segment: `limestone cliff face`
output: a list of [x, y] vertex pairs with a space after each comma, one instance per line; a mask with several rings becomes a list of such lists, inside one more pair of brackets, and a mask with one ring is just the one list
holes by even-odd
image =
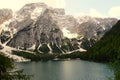
[[53, 44], [51, 45], [55, 44], [56, 46], [60, 46], [61, 40], [63, 38], [63, 34], [59, 27], [56, 23], [57, 22], [53, 20], [51, 16], [53, 16], [50, 14], [54, 13], [52, 14], [57, 13], [53, 11], [55, 10], [50, 9], [46, 9], [39, 17], [36, 21], [31, 22], [30, 24], [26, 26], [15, 34], [13, 38], [12, 38], [8, 44], [9, 46], [21, 49], [28, 49], [34, 46], [33, 51], [35, 48], [39, 48], [42, 44], [46, 44], [48, 45]]

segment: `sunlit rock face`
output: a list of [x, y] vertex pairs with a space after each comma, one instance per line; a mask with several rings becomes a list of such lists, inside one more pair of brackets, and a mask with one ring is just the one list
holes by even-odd
[[[48, 8], [44, 7], [44, 9], [42, 11], [39, 15], [40, 16], [35, 17], [38, 19], [34, 20], [30, 19], [32, 18], [27, 18], [24, 20], [20, 22], [17, 22], [16, 26], [12, 26], [16, 28], [13, 28], [17, 30], [17, 32], [13, 37], [8, 43], [7, 45], [13, 47], [20, 49], [24, 49], [26, 50], [32, 47], [34, 48], [32, 49], [38, 48], [43, 44], [51, 45], [50, 44], [52, 45], [50, 46], [55, 45], [59, 47], [61, 43], [61, 39], [63, 38], [63, 34], [59, 27], [56, 23], [56, 21], [51, 18], [55, 15], [62, 14], [64, 14], [61, 9], [58, 9]], [[27, 14], [26, 16], [30, 14], [25, 13]], [[35, 45], [34, 47], [32, 46]], [[35, 5], [34, 3], [33, 5]], [[60, 12], [58, 11], [60, 10]], [[28, 7], [27, 8], [28, 10]]]

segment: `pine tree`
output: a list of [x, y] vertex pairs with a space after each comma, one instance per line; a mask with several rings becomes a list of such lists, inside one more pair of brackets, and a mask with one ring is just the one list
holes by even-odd
[[12, 60], [7, 57], [6, 58], [3, 54], [2, 56], [2, 53], [0, 53], [0, 80], [30, 80], [31, 75], [30, 77], [30, 75], [23, 74], [23, 70], [18, 70], [16, 69], [14, 64], [13, 64]]

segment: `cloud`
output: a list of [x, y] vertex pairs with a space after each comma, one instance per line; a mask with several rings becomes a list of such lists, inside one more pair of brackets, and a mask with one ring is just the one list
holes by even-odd
[[93, 17], [103, 17], [101, 18], [106, 17], [104, 16], [99, 12], [95, 9], [92, 9], [91, 7], [90, 12], [90, 16]]
[[[88, 11], [88, 13], [82, 12], [78, 14], [78, 13], [74, 14], [75, 17], [78, 17], [78, 16], [91, 16], [91, 17], [101, 17], [101, 18], [106, 18], [106, 17], [113, 17], [113, 18], [118, 18], [119, 19], [120, 18], [120, 6], [115, 6], [110, 8], [111, 8], [106, 12], [106, 15], [103, 14], [96, 10], [97, 10], [92, 8]], [[107, 15], [107, 16], [106, 16]]]
[[84, 13], [86, 12], [76, 13], [74, 15], [75, 17], [82, 16], [88, 16], [95, 17], [99, 17], [103, 18], [107, 16], [105, 16], [101, 13], [95, 9], [91, 8], [88, 12]]
[[65, 8], [65, 0], [40, 0], [43, 2], [47, 4], [52, 7], [57, 8]]
[[108, 15], [111, 17], [119, 17], [120, 19], [120, 6], [116, 6], [109, 9], [111, 10], [108, 11]]
[[52, 7], [57, 8], [65, 8], [65, 0], [4, 0], [0, 1], [0, 8], [10, 8], [14, 11], [16, 11], [20, 9], [20, 7], [21, 9], [23, 5], [24, 6], [26, 4], [30, 3], [43, 2]]

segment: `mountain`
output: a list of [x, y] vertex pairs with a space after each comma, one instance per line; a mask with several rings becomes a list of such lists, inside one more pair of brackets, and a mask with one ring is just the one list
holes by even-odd
[[[114, 24], [116, 24], [117, 20], [118, 19], [112, 18], [96, 18], [86, 17], [82, 17], [84, 18], [79, 18], [80, 20], [78, 21], [83, 23], [80, 23], [78, 30], [78, 33], [82, 35], [87, 38], [93, 38], [97, 40], [99, 40], [104, 34], [106, 32], [111, 29]], [[84, 20], [85, 19], [87, 20]]]
[[79, 18], [79, 23], [80, 21], [83, 23], [80, 23], [79, 27], [76, 29], [78, 34], [82, 36], [83, 36], [81, 47], [85, 49], [86, 49], [90, 48], [93, 44], [101, 39], [105, 33], [111, 29], [114, 24], [116, 24], [117, 20], [118, 19], [112, 18], [93, 18], [86, 16], [88, 17], [85, 17]]
[[60, 43], [63, 36], [62, 32], [59, 28], [59, 27], [54, 20], [53, 21], [49, 13], [49, 9], [46, 9], [43, 14], [39, 16], [38, 20], [34, 22], [32, 22], [27, 26], [25, 26], [25, 28], [17, 32], [17, 34], [12, 38], [8, 44], [9, 46], [21, 49], [33, 48], [34, 47], [33, 51], [36, 47], [40, 48], [38, 47], [42, 46], [42, 44], [45, 44], [49, 46], [51, 44], [53, 45], [54, 44], [58, 46], [59, 46], [59, 42]]
[[[56, 54], [65, 53], [70, 53], [77, 50], [80, 51], [87, 51], [83, 49], [87, 49], [89, 48], [99, 40], [100, 40], [105, 33], [111, 29], [113, 25], [117, 22], [117, 19], [111, 18], [95, 18], [87, 16], [85, 17], [78, 17], [76, 18], [71, 15], [67, 15], [65, 14], [65, 10], [60, 8], [54, 8], [50, 7], [43, 3], [29, 3], [31, 4], [27, 4], [24, 6], [18, 11], [14, 13], [10, 10], [5, 10], [4, 9], [2, 14], [2, 10], [0, 16], [4, 17], [2, 15], [8, 16], [4, 18], [5, 20], [2, 21], [2, 19], [0, 20], [1, 22], [0, 28], [3, 24], [3, 26], [1, 30], [1, 46], [4, 46], [0, 49], [7, 53], [11, 53], [11, 50], [22, 50], [31, 52]], [[8, 15], [5, 15], [4, 13], [9, 14], [9, 18]], [[6, 22], [5, 25], [3, 22]]]
[[119, 21], [111, 28], [112, 29], [105, 33], [105, 35], [100, 39], [102, 40], [100, 40], [96, 43], [94, 44], [96, 45], [92, 45], [94, 46], [90, 48], [87, 53], [88, 53], [88, 58], [93, 60], [100, 61], [114, 61], [118, 60], [119, 62], [120, 58], [120, 35], [119, 37], [120, 33], [119, 31], [120, 29], [120, 21]]

